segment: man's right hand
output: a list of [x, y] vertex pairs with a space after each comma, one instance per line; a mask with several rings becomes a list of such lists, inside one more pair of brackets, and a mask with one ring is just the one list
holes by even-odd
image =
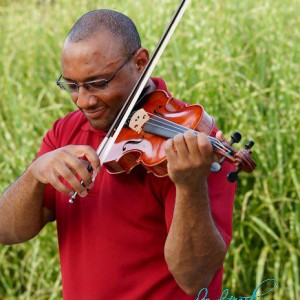
[[[45, 184], [50, 184], [58, 191], [72, 196], [76, 192], [82, 197], [87, 196], [87, 188], [89, 189], [93, 187], [92, 176], [87, 169], [89, 163], [90, 163], [94, 171], [99, 172], [100, 168], [100, 161], [98, 156], [92, 147], [83, 145], [69, 145], [44, 154], [37, 159], [29, 166], [29, 170], [38, 181]], [[69, 183], [70, 187], [62, 183], [61, 178], [65, 179]], [[83, 180], [85, 187], [81, 184], [76, 175]], [[85, 157], [88, 161], [82, 159]]]

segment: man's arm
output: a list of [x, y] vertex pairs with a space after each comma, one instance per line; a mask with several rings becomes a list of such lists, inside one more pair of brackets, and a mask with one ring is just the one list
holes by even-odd
[[167, 142], [166, 149], [166, 153], [168, 161], [168, 169], [169, 175], [176, 187], [176, 196], [173, 217], [169, 233], [165, 245], [165, 258], [170, 271], [178, 284], [186, 293], [195, 296], [202, 287], [208, 287], [215, 273], [222, 265], [226, 251], [226, 245], [215, 224], [212, 218], [209, 202], [208, 191], [206, 180], [213, 160], [213, 156], [212, 147], [206, 135], [200, 133], [197, 137], [190, 131], [182, 135], [177, 135], [174, 139]]
[[54, 215], [51, 211], [43, 207], [43, 200], [45, 185], [36, 180], [31, 171], [32, 166], [30, 166], [12, 185], [8, 187], [0, 199], [0, 243], [5, 244], [14, 244], [26, 241], [35, 236], [43, 227], [46, 223], [53, 219]]
[[[43, 206], [43, 202], [46, 184], [51, 184], [54, 188], [63, 193], [71, 195], [76, 191], [83, 197], [87, 195], [86, 188], [81, 185], [76, 176], [76, 173], [83, 181], [86, 187], [92, 187], [91, 174], [88, 172], [86, 163], [80, 158], [85, 156], [92, 165], [93, 169], [97, 171], [100, 165], [99, 159], [95, 151], [90, 146], [78, 146], [70, 145], [44, 154], [34, 161], [20, 177], [10, 186], [9, 186], [0, 199], [0, 243], [5, 244], [13, 244], [26, 241], [38, 234], [45, 224], [54, 219], [54, 213]], [[70, 185], [69, 187], [60, 182], [63, 177]]]

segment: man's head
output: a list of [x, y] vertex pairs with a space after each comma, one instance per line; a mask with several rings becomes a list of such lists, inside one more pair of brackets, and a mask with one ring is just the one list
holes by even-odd
[[118, 43], [121, 48], [120, 50], [124, 51], [124, 55], [127, 56], [141, 47], [141, 43], [139, 34], [135, 25], [130, 18], [118, 12], [112, 10], [104, 9], [99, 10], [94, 10], [89, 12], [81, 17], [75, 24], [69, 33], [68, 40], [75, 43], [85, 41], [98, 34], [104, 31], [108, 31], [114, 36]]
[[[127, 98], [147, 63], [149, 59], [149, 55], [147, 50], [141, 47], [140, 38], [134, 23], [126, 16], [120, 13], [109, 10], [96, 10], [88, 13], [81, 17], [72, 28], [63, 46], [62, 59], [62, 80], [68, 82], [72, 82], [82, 86], [75, 92], [71, 93], [72, 100], [85, 115], [93, 127], [97, 129], [106, 130], [110, 127], [118, 112]], [[103, 79], [110, 82], [97, 89], [92, 89]], [[89, 81], [97, 81], [89, 85], [83, 84]], [[75, 84], [75, 91], [78, 89]]]

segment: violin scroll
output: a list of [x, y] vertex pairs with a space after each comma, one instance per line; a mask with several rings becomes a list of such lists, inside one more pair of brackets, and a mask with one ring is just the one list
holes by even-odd
[[212, 166], [212, 171], [216, 172], [215, 170], [219, 171], [221, 168], [221, 164], [225, 161], [226, 157], [230, 162], [236, 166], [236, 170], [231, 172], [227, 176], [228, 182], [234, 182], [238, 179], [238, 175], [240, 171], [251, 172], [255, 169], [256, 165], [254, 161], [251, 156], [252, 152], [251, 148], [255, 145], [253, 140], [248, 141], [243, 150], [236, 151], [232, 146], [234, 143], [238, 143], [241, 139], [241, 134], [238, 132], [234, 132], [231, 137], [231, 141], [228, 143], [223, 143], [224, 147], [226, 150], [226, 156], [223, 148], [222, 151], [217, 150], [216, 152], [219, 154], [224, 155], [216, 164], [219, 164], [219, 168], [215, 166]]
[[237, 167], [235, 171], [230, 172], [227, 176], [228, 181], [233, 182], [235, 182], [238, 178], [238, 174], [240, 171], [251, 172], [255, 169], [256, 165], [256, 164], [252, 158], [251, 155], [252, 152], [251, 149], [254, 145], [254, 141], [250, 140], [245, 146], [245, 148], [235, 153], [235, 163], [234, 163]]

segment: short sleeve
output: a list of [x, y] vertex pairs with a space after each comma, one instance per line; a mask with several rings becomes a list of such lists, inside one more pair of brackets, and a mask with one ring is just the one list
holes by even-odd
[[61, 122], [61, 119], [58, 119], [53, 125], [51, 129], [47, 132], [42, 141], [42, 143], [38, 153], [38, 157], [46, 153], [54, 150], [58, 148], [57, 135], [58, 137], [58, 129]]

